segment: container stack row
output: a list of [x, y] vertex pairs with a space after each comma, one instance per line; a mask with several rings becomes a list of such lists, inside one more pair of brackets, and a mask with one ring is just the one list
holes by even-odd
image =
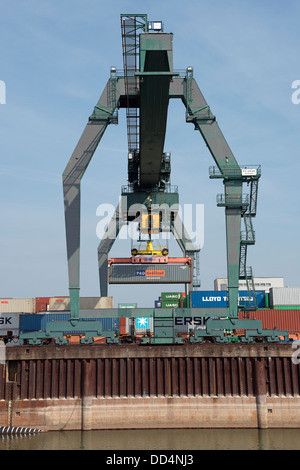
[[[46, 297], [24, 298], [0, 298], [0, 313], [9, 313], [13, 312], [26, 313], [31, 313], [29, 314], [51, 311], [70, 311], [70, 298], [67, 296], [59, 296], [57, 297]], [[80, 297], [80, 308], [84, 309], [109, 308], [113, 308], [113, 297]]]

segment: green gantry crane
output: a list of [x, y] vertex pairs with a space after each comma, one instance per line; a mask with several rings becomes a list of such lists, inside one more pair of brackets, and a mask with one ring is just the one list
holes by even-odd
[[[170, 154], [164, 150], [169, 99], [181, 99], [186, 111], [186, 122], [194, 125], [195, 130], [199, 131], [213, 158], [215, 165], [209, 168], [209, 177], [223, 179], [224, 193], [217, 196], [217, 205], [225, 208], [228, 291], [228, 309], [201, 309], [193, 308], [171, 309], [112, 309], [108, 311], [100, 310], [99, 317], [109, 316], [113, 317], [154, 316], [154, 343], [172, 343], [181, 340], [174, 337], [174, 316], [208, 316], [205, 329], [195, 331], [190, 341], [201, 342], [208, 339], [218, 342], [229, 342], [225, 330], [245, 329], [245, 334], [242, 340], [248, 342], [261, 338], [267, 341], [279, 341], [279, 335], [288, 338], [287, 332], [262, 329], [261, 321], [239, 318], [239, 310], [255, 309], [253, 304], [238, 306], [239, 279], [246, 279], [249, 295], [255, 296], [252, 270], [246, 266], [247, 246], [256, 243], [252, 219], [256, 216], [258, 182], [261, 175], [261, 166], [240, 166], [237, 161], [221, 131], [215, 116], [200, 90], [194, 77], [192, 67], [187, 67], [184, 72], [176, 72], [173, 67], [173, 34], [164, 32], [162, 22], [149, 22], [147, 16], [139, 14], [133, 15], [121, 14], [121, 26], [124, 70], [119, 71], [113, 66], [107, 84], [93, 111], [63, 174], [63, 184], [71, 317], [70, 322], [52, 322], [45, 334], [25, 335], [35, 343], [46, 337], [55, 337], [58, 342], [65, 342], [61, 334], [66, 330], [73, 332], [86, 331], [84, 342], [91, 342], [93, 336], [107, 336], [109, 341], [116, 341], [110, 333], [103, 332], [101, 318], [89, 323], [79, 308], [80, 236], [80, 186], [81, 180], [108, 125], [118, 123], [118, 109], [126, 109], [128, 144], [128, 185], [122, 188], [120, 201], [105, 234], [98, 247], [100, 295], [107, 296], [108, 274], [108, 254], [122, 227], [138, 217], [140, 211], [131, 209], [137, 205], [145, 207], [149, 215], [164, 204], [171, 211], [160, 230], [173, 233], [185, 257], [192, 260], [192, 270], [199, 262], [199, 249], [192, 242], [176, 209], [179, 202], [178, 190], [170, 185]], [[194, 278], [190, 288], [200, 284]], [[242, 220], [245, 226], [241, 232]]]

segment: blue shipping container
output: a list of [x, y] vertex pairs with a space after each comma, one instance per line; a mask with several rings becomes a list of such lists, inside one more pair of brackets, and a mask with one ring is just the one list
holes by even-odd
[[157, 300], [155, 302], [155, 308], [161, 308], [162, 304], [161, 301]]
[[[62, 313], [48, 313], [46, 314], [24, 314], [20, 315], [20, 332], [25, 333], [35, 331], [45, 331], [47, 322], [56, 321], [70, 321], [70, 314]], [[102, 330], [114, 330], [119, 329], [119, 318], [87, 318], [81, 320], [91, 321], [102, 320]], [[71, 329], [68, 331], [71, 332]]]
[[191, 308], [226, 308], [228, 305], [228, 299], [226, 291], [191, 291]]
[[[192, 308], [224, 308], [228, 307], [228, 295], [227, 291], [191, 291], [191, 304]], [[253, 297], [250, 297], [250, 305], [249, 302], [249, 297], [247, 291], [239, 291], [239, 306], [254, 306], [254, 302]], [[265, 291], [256, 291], [256, 296], [258, 308], [265, 308]]]
[[[265, 308], [266, 304], [265, 291], [255, 291], [257, 306], [259, 308]], [[239, 291], [239, 306], [248, 306], [249, 304], [249, 296], [248, 291]], [[254, 300], [251, 290], [250, 293], [250, 306], [255, 306]]]

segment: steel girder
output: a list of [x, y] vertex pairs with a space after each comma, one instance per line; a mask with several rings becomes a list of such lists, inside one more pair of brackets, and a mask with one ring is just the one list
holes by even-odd
[[124, 95], [124, 80], [121, 78], [111, 78], [107, 83], [105, 88], [93, 112], [63, 173], [63, 187], [65, 216], [66, 238], [68, 265], [69, 286], [71, 318], [79, 318], [79, 291], [80, 287], [79, 283], [80, 273], [80, 195], [81, 191], [80, 186], [81, 180], [108, 125], [115, 119], [114, 114], [118, 106], [119, 101], [122, 94]]
[[[185, 79], [174, 77], [170, 87], [170, 98], [180, 98], [183, 102], [186, 108], [186, 121], [194, 124], [196, 130], [199, 130], [220, 172], [224, 179], [225, 195], [226, 242], [227, 258], [228, 290], [229, 312], [229, 316], [237, 317], [238, 307], [239, 270], [240, 248], [240, 238], [242, 206], [242, 189], [243, 181], [240, 167], [220, 129], [217, 122], [201, 92], [191, 72], [187, 71]], [[234, 177], [230, 176], [234, 173]]]

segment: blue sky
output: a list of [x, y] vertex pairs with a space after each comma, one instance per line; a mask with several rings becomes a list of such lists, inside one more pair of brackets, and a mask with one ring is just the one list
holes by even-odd
[[[68, 295], [68, 285], [61, 175], [105, 85], [112, 65], [122, 68], [120, 13], [148, 13], [148, 20], [163, 20], [165, 31], [174, 33], [174, 69], [183, 69], [192, 64], [195, 77], [223, 132], [239, 164], [262, 164], [262, 175], [259, 186], [258, 211], [254, 224], [257, 242], [248, 252], [248, 264], [252, 266], [256, 276], [284, 276], [286, 286], [300, 286], [299, 253], [300, 217], [299, 177], [300, 173], [299, 152], [300, 106], [292, 103], [292, 82], [300, 79], [299, 56], [299, 25], [300, 5], [298, 1], [243, 0], [187, 1], [120, 1], [108, 2], [92, 0], [0, 0], [0, 38], [1, 56], [0, 79], [6, 84], [6, 104], [0, 104], [0, 206], [1, 221], [0, 246], [0, 297], [26, 297]], [[214, 163], [200, 135], [192, 126], [185, 123], [185, 111], [181, 102], [171, 101], [169, 111], [165, 150], [172, 153], [172, 183], [178, 185], [181, 204], [205, 204], [204, 246], [201, 255], [202, 289], [213, 290], [213, 279], [226, 276], [225, 227], [224, 210], [216, 206], [216, 195], [224, 190], [222, 182], [208, 179], [208, 167]], [[97, 245], [96, 227], [99, 220], [95, 211], [101, 203], [117, 204], [121, 185], [126, 184], [127, 160], [127, 142], [125, 112], [120, 110], [118, 126], [109, 126], [82, 181], [81, 278], [81, 296], [98, 296]], [[140, 306], [149, 306], [165, 287], [161, 286], [140, 288], [111, 286], [108, 293], [114, 296], [115, 303], [138, 301]], [[111, 254], [115, 256], [129, 256], [130, 243], [117, 241]]]

